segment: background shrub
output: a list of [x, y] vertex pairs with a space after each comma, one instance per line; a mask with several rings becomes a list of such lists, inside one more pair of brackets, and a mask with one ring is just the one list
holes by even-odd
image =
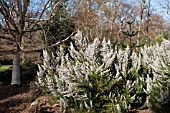
[[0, 59], [0, 64], [3, 65], [12, 65], [12, 59]]

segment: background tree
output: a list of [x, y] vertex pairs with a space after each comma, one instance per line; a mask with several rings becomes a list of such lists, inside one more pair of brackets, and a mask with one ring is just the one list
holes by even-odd
[[139, 31], [138, 35], [137, 44], [139, 43], [140, 39], [140, 34], [141, 28], [143, 24], [142, 25], [143, 21], [143, 17], [145, 8], [146, 10], [145, 4], [146, 0], [142, 0], [138, 1], [140, 2], [140, 6], [139, 10], [140, 8], [139, 15], [140, 19], [139, 17], [140, 21], [139, 19], [139, 24], [138, 31]]
[[164, 34], [164, 38], [170, 40], [170, 24], [168, 24], [166, 30], [162, 33]]
[[[153, 36], [153, 33], [151, 36], [149, 32], [151, 28], [151, 23], [150, 23], [152, 16], [152, 14], [157, 14], [151, 4], [151, 0], [146, 0], [130, 1], [120, 0], [106, 1], [102, 2], [99, 0], [73, 0], [72, 2], [71, 0], [69, 7], [71, 16], [76, 22], [76, 28], [77, 28], [83, 31], [83, 33], [87, 35], [91, 40], [95, 37], [103, 38], [104, 37], [110, 38], [113, 42], [119, 43], [126, 42], [127, 40], [121, 33], [121, 31], [126, 30], [127, 30], [126, 22], [130, 20], [136, 19], [134, 23], [133, 28], [141, 32], [139, 32], [138, 36], [136, 36], [132, 39], [138, 43], [142, 43], [140, 42], [143, 41], [143, 37]], [[155, 32], [155, 37], [157, 33], [158, 32]], [[149, 40], [151, 39], [146, 39]]]
[[15, 84], [19, 85], [20, 83], [20, 56], [23, 51], [22, 41], [24, 37], [27, 37], [27, 34], [30, 33], [37, 31], [40, 28], [37, 26], [41, 21], [41, 23], [44, 21], [49, 20], [51, 16], [51, 11], [47, 19], [44, 19], [44, 15], [43, 15], [46, 10], [51, 10], [52, 12], [54, 8], [52, 8], [49, 7], [52, 1], [50, 0], [48, 0], [42, 9], [36, 9], [30, 8], [31, 1], [29, 0], [1, 0], [0, 3], [0, 12], [2, 17], [2, 21], [3, 21], [1, 30], [2, 32], [3, 33], [8, 35], [8, 37], [4, 36], [1, 36], [1, 38], [4, 38], [12, 43], [14, 46], [12, 53], [13, 53], [13, 61], [12, 76], [11, 85], [15, 85]]
[[162, 11], [163, 15], [167, 17], [168, 18], [170, 18], [170, 0], [163, 0], [165, 1], [161, 1], [159, 2], [160, 8], [164, 9]]
[[[60, 1], [60, 2], [53, 13], [53, 17], [48, 21], [44, 24], [42, 26], [41, 36], [46, 47], [49, 53], [49, 54], [53, 52], [54, 54], [58, 47], [56, 46], [52, 46], [57, 42], [59, 42], [65, 39], [74, 32], [75, 25], [74, 22], [70, 17], [69, 11], [67, 9], [68, 5], [67, 7], [68, 0], [64, 0], [66, 1]], [[59, 45], [65, 46], [67, 48], [68, 45], [70, 44], [71, 38]], [[58, 2], [56, 1], [58, 0], [54, 1], [52, 5], [54, 5]]]

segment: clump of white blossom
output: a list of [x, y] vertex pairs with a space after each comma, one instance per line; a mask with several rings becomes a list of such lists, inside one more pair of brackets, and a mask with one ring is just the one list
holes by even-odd
[[[135, 108], [140, 107], [146, 102], [147, 95], [150, 94], [153, 88], [156, 87], [162, 88], [162, 91], [160, 88], [160, 95], [157, 99], [160, 101], [164, 101], [166, 97], [169, 93], [169, 89], [163, 90], [165, 86], [161, 86], [162, 82], [166, 83], [168, 88], [169, 83], [169, 79], [167, 74], [170, 74], [170, 67], [169, 69], [170, 57], [170, 42], [166, 40], [163, 41], [161, 46], [156, 45], [142, 48], [139, 53], [134, 52], [133, 50], [128, 47], [124, 50], [118, 48], [117, 45], [114, 49], [109, 39], [107, 42], [104, 38], [102, 42], [98, 39], [94, 39], [93, 43], [88, 43], [87, 39], [82, 37], [81, 34], [78, 40], [77, 38], [75, 42], [76, 47], [75, 48], [71, 42], [69, 49], [69, 53], [65, 54], [61, 45], [60, 48], [57, 52], [57, 56], [52, 55], [51, 58], [48, 53], [44, 49], [44, 60], [43, 65], [39, 66], [38, 79], [38, 83], [40, 87], [44, 87], [54, 95], [60, 97], [59, 101], [62, 106], [60, 111], [65, 112], [67, 108], [73, 105], [77, 105], [74, 107], [81, 109], [85, 109], [90, 112], [90, 111], [97, 112], [104, 110], [108, 112], [117, 113], [127, 112], [128, 111]], [[75, 110], [74, 108], [71, 110]]]
[[170, 97], [170, 41], [164, 39], [161, 45], [157, 44], [149, 47], [146, 46], [140, 50], [143, 55], [143, 62], [148, 65], [148, 68], [152, 71], [148, 72], [152, 74], [152, 75], [147, 77], [147, 91], [145, 91], [149, 94], [148, 99], [151, 109], [157, 109], [161, 110], [162, 108], [160, 107], [166, 106], [164, 105], [169, 104], [170, 100], [169, 101]]

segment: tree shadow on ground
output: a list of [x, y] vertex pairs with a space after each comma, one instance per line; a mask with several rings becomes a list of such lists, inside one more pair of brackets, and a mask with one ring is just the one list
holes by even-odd
[[[31, 95], [29, 95], [29, 85], [24, 85], [20, 86], [1, 86], [0, 89], [0, 113], [14, 113], [15, 110], [15, 113], [16, 113], [26, 108], [27, 106], [30, 102]], [[22, 107], [21, 105], [22, 103]]]
[[3, 99], [8, 98], [14, 96], [18, 94], [20, 94], [25, 92], [25, 93], [29, 92], [29, 85], [14, 86], [13, 86], [7, 85], [9, 86], [1, 86], [0, 89], [0, 100], [5, 100]]

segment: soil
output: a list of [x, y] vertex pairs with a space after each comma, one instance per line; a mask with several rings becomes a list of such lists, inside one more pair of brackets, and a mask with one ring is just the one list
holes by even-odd
[[[29, 84], [24, 84], [26, 85], [14, 86], [9, 85], [7, 86], [0, 86], [0, 113], [40, 113], [38, 112], [34, 112], [38, 110], [39, 112], [41, 108], [39, 108], [36, 106], [32, 107], [31, 104], [35, 99], [35, 95], [33, 95], [31, 91], [29, 89]], [[138, 110], [133, 113], [153, 113], [148, 109], [144, 110]], [[46, 111], [46, 113], [59, 113], [54, 110], [57, 110], [52, 108], [53, 110]], [[44, 107], [45, 104], [43, 102], [49, 99], [48, 97], [43, 97], [42, 102]], [[56, 105], [58, 106], [57, 103]], [[57, 108], [58, 110], [58, 107]]]
[[7, 85], [9, 86], [0, 86], [0, 113], [20, 113], [29, 106], [30, 106], [30, 104], [32, 100], [32, 98], [29, 91], [29, 85], [13, 86]]

